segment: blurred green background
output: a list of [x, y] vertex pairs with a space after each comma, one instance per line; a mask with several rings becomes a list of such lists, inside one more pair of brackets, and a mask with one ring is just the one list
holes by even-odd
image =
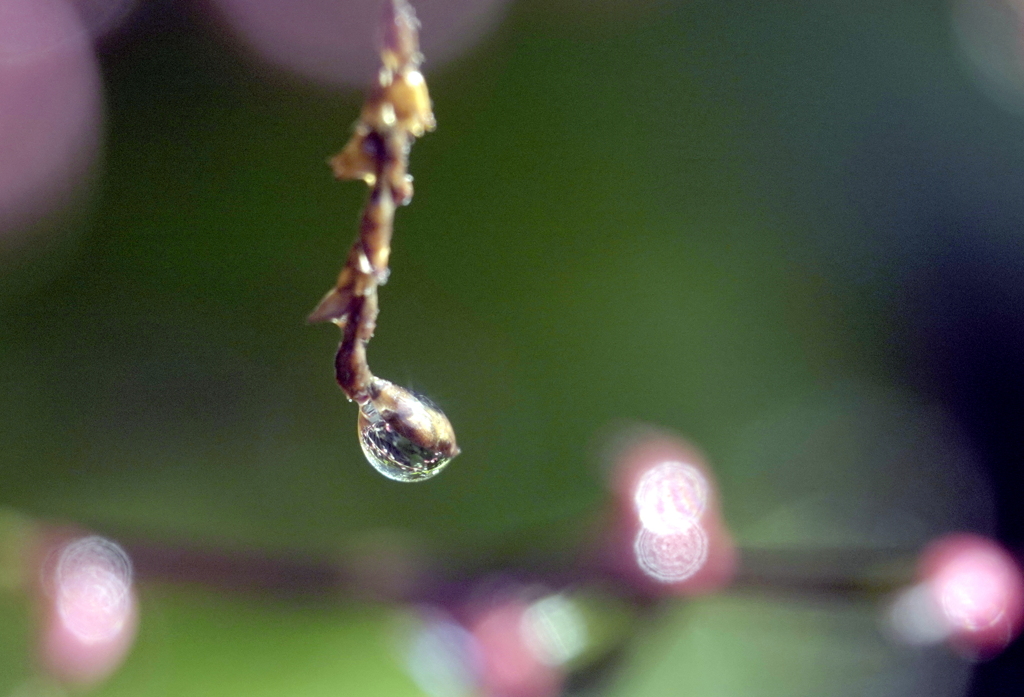
[[[958, 60], [947, 6], [940, 2], [652, 2], [639, 4], [525, 0], [511, 4], [501, 25], [461, 59], [427, 71], [439, 127], [412, 149], [415, 201], [397, 214], [391, 279], [381, 292], [381, 317], [368, 355], [375, 374], [429, 394], [453, 420], [463, 453], [438, 479], [414, 486], [385, 481], [365, 463], [355, 436], [355, 411], [332, 380], [336, 330], [302, 322], [333, 281], [354, 234], [366, 188], [333, 181], [324, 160], [344, 144], [362, 94], [319, 89], [245, 61], [198, 9], [158, 2], [103, 52], [108, 117], [105, 159], [87, 210], [39, 247], [5, 263], [0, 284], [0, 504], [41, 519], [77, 522], [110, 535], [214, 548], [333, 556], [378, 530], [400, 530], [426, 548], [459, 559], [519, 559], [542, 550], [570, 554], [605, 501], [600, 443], [619, 423], [644, 422], [679, 431], [705, 451], [719, 479], [725, 516], [743, 545], [914, 545], [945, 529], [990, 527], [993, 505], [954, 424], [904, 377], [907, 359], [894, 344], [902, 278], [930, 247], [875, 224], [898, 196], [885, 184], [915, 165], [897, 154], [1011, 147], [1019, 159], [1022, 125], [983, 98]], [[328, 607], [154, 584], [143, 587], [141, 637], [125, 668], [98, 692], [105, 695], [418, 695], [393, 649], [394, 608], [351, 601]], [[674, 607], [630, 643], [610, 695], [960, 694], [967, 669], [947, 656], [892, 648], [879, 633], [873, 606], [826, 606], [745, 598], [718, 598]], [[28, 673], [22, 603], [7, 599], [0, 637], [0, 696]]]

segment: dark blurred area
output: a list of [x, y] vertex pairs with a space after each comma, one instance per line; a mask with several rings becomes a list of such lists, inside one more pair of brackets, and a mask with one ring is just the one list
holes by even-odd
[[[725, 589], [690, 600], [658, 600], [643, 585], [626, 592], [585, 563], [615, 509], [616, 434], [640, 422], [683, 434], [699, 449], [742, 561], [890, 552], [909, 582], [914, 555], [939, 536], [958, 530], [992, 537], [1019, 559], [1024, 550], [1021, 465], [1024, 444], [1024, 5], [1008, 0], [901, 3], [571, 0], [421, 3], [424, 64], [439, 126], [411, 150], [416, 199], [397, 213], [392, 268], [369, 357], [376, 373], [437, 400], [454, 423], [463, 452], [436, 480], [409, 486], [384, 480], [366, 464], [356, 439], [355, 412], [332, 380], [336, 331], [302, 323], [334, 278], [356, 230], [364, 187], [333, 181], [325, 160], [344, 145], [372, 71], [377, 1], [344, 3], [152, 0], [74, 3], [90, 42], [13, 29], [18, 17], [76, 27], [62, 0], [46, 0], [38, 19], [27, 0], [0, 0], [0, 134], [0, 550], [24, 538], [24, 520], [85, 527], [124, 542], [138, 566], [138, 638], [123, 667], [95, 689], [101, 695], [327, 694], [540, 697], [556, 693], [618, 695], [1024, 695], [1022, 641], [977, 664], [944, 646], [902, 646], [882, 625], [890, 587], [845, 597]], [[521, 618], [561, 628], [557, 667], [513, 688], [482, 658], [481, 682], [436, 667], [471, 644], [513, 653], [502, 641]], [[34, 612], [0, 551], [0, 697], [57, 694], [29, 678], [41, 669], [30, 651]], [[17, 73], [29, 54], [49, 56], [34, 73]]]

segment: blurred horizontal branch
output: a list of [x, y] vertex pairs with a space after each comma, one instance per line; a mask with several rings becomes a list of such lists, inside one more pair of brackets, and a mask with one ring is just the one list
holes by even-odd
[[[459, 589], [479, 579], [503, 573], [558, 587], [596, 582], [622, 591], [621, 596], [637, 596], [636, 590], [594, 564], [567, 565], [565, 559], [534, 559], [526, 563], [490, 564], [445, 564], [443, 571], [389, 551], [383, 558], [369, 559], [363, 555], [341, 556], [334, 560], [309, 556], [273, 555], [256, 552], [195, 547], [136, 540], [125, 545], [140, 581], [195, 584], [228, 591], [265, 593], [282, 598], [332, 598], [376, 596], [382, 600], [405, 601], [435, 600], [459, 594]], [[732, 584], [723, 590], [728, 592], [843, 599], [874, 598], [896, 591], [913, 582], [914, 561], [918, 550], [895, 548], [859, 548], [773, 549], [746, 547], [739, 551], [740, 564]]]

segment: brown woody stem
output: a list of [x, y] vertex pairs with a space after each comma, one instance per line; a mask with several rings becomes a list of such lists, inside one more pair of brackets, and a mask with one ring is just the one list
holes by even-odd
[[366, 361], [365, 343], [373, 336], [378, 311], [377, 286], [386, 282], [395, 208], [408, 203], [412, 197], [411, 179], [407, 174], [408, 152], [413, 139], [435, 126], [426, 84], [418, 68], [421, 57], [418, 50], [417, 22], [411, 7], [403, 0], [388, 0], [385, 5], [382, 66], [348, 145], [330, 161], [336, 177], [340, 179], [362, 179], [372, 187], [368, 202], [362, 214], [359, 232], [336, 283], [309, 317], [310, 322], [332, 321], [343, 328], [343, 336], [336, 359], [336, 379], [348, 397], [359, 403], [367, 401], [373, 377]]
[[361, 217], [359, 232], [336, 282], [309, 317], [309, 322], [335, 322], [344, 332], [335, 359], [335, 376], [346, 396], [360, 405], [358, 426], [364, 451], [371, 463], [389, 477], [406, 481], [419, 481], [439, 472], [459, 451], [448, 417], [429, 401], [373, 375], [367, 363], [366, 344], [374, 334], [378, 313], [378, 286], [387, 282], [395, 208], [410, 203], [413, 194], [412, 179], [407, 173], [408, 155], [413, 140], [436, 126], [425, 81], [419, 70], [418, 27], [414, 12], [405, 0], [386, 0], [381, 67], [347, 146], [329, 161], [336, 177], [343, 180], [363, 179], [372, 189]]

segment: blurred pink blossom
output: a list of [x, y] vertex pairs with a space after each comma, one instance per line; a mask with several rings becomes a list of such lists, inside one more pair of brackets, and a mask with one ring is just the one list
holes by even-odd
[[921, 558], [919, 575], [929, 592], [932, 606], [937, 608], [952, 645], [962, 653], [971, 657], [988, 657], [1004, 649], [1019, 633], [1024, 612], [1024, 577], [1019, 566], [1003, 548], [991, 540], [977, 535], [957, 534], [942, 538], [930, 545]]
[[0, 0], [0, 176], [0, 250], [14, 241], [13, 233], [30, 226], [46, 215], [63, 208], [84, 180], [83, 176], [95, 158], [100, 138], [101, 105], [99, 72], [89, 33], [76, 10], [65, 0]]
[[99, 536], [69, 537], [62, 535], [44, 545], [47, 552], [42, 568], [41, 587], [42, 617], [40, 630], [39, 661], [48, 673], [65, 683], [87, 685], [102, 681], [121, 665], [133, 642], [137, 627], [138, 607], [132, 580], [131, 564], [125, 552], [116, 544]]
[[480, 651], [482, 692], [488, 697], [554, 697], [559, 694], [564, 674], [559, 668], [546, 662], [531, 645], [529, 636], [523, 629], [530, 605], [525, 599], [514, 597], [482, 609], [469, 624], [469, 629]]
[[671, 595], [711, 592], [731, 581], [736, 564], [734, 544], [721, 516], [714, 478], [699, 452], [680, 438], [661, 431], [646, 430], [636, 434], [614, 453], [610, 484], [613, 494], [613, 519], [604, 554], [613, 570], [650, 593]]

